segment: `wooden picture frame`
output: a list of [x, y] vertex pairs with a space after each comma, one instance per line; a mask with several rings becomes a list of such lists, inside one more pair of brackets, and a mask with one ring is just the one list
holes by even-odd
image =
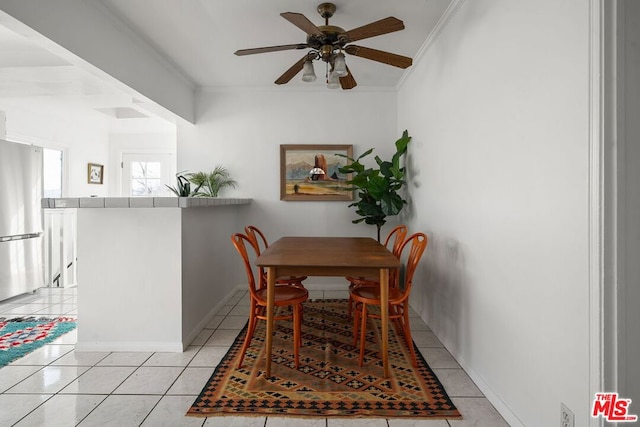
[[104, 166], [99, 164], [92, 163], [88, 163], [88, 184], [103, 184], [103, 178]]
[[280, 199], [287, 201], [353, 201], [353, 191], [348, 191], [346, 181], [351, 178], [350, 174], [341, 174], [338, 169], [351, 163], [347, 158], [336, 155], [337, 154], [353, 158], [353, 145], [339, 145], [326, 144], [322, 145], [280, 145]]

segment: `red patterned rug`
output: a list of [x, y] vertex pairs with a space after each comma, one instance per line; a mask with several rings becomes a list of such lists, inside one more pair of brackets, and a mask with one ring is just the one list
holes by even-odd
[[264, 376], [265, 355], [263, 350], [265, 323], [260, 322], [246, 355], [243, 369], [236, 369], [236, 360], [246, 332], [246, 327], [239, 335], [188, 412], [190, 416], [242, 415], [280, 415], [325, 417], [436, 418], [461, 419], [460, 414], [449, 398], [441, 383], [418, 352], [418, 368], [413, 368], [405, 342], [390, 327], [389, 334], [389, 354], [392, 376], [386, 379], [382, 375], [382, 363], [378, 353], [380, 338], [379, 322], [369, 321], [364, 366], [358, 366], [359, 349], [353, 346], [352, 321], [347, 317], [347, 300], [319, 300], [306, 302], [304, 307], [303, 342], [300, 354], [300, 367], [296, 369], [293, 362], [293, 330], [290, 322], [277, 321], [273, 343], [271, 378]]
[[46, 344], [56, 339], [63, 334], [73, 330], [76, 326], [76, 319], [64, 317], [52, 318], [44, 318], [29, 317], [9, 319], [0, 318], [0, 368]]

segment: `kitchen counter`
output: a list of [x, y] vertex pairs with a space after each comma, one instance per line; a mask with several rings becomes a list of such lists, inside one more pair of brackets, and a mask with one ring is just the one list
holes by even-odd
[[251, 199], [152, 197], [144, 198], [108, 197], [42, 199], [43, 209], [77, 209], [77, 227], [78, 339], [75, 351], [103, 351], [182, 352], [226, 303], [241, 280], [243, 271], [230, 241], [231, 233], [243, 230]]
[[81, 197], [77, 198], [42, 198], [42, 208], [48, 209], [65, 208], [156, 208], [177, 207], [181, 208], [222, 206], [247, 204], [251, 203], [251, 199], [245, 198], [219, 198], [197, 197]]

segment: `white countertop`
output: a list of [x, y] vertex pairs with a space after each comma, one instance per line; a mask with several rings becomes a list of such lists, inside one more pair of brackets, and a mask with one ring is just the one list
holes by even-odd
[[91, 208], [165, 208], [170, 207], [179, 208], [208, 207], [251, 204], [252, 199], [248, 198], [219, 198], [197, 197], [79, 197], [77, 198], [45, 198], [41, 199], [41, 206], [45, 209]]

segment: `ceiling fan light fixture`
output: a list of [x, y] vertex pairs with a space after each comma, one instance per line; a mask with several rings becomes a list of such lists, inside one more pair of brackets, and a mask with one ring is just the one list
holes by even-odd
[[312, 82], [316, 80], [317, 78], [314, 69], [313, 64], [311, 59], [307, 59], [304, 63], [303, 68], [303, 73], [302, 80], [305, 82]]
[[348, 71], [347, 71], [345, 58], [344, 54], [341, 52], [335, 56], [333, 70], [333, 72], [337, 74], [338, 77], [344, 77], [348, 75]]
[[336, 89], [340, 87], [339, 80], [339, 76], [334, 72], [336, 71], [333, 71], [329, 73], [327, 81], [327, 87], [330, 89]]

